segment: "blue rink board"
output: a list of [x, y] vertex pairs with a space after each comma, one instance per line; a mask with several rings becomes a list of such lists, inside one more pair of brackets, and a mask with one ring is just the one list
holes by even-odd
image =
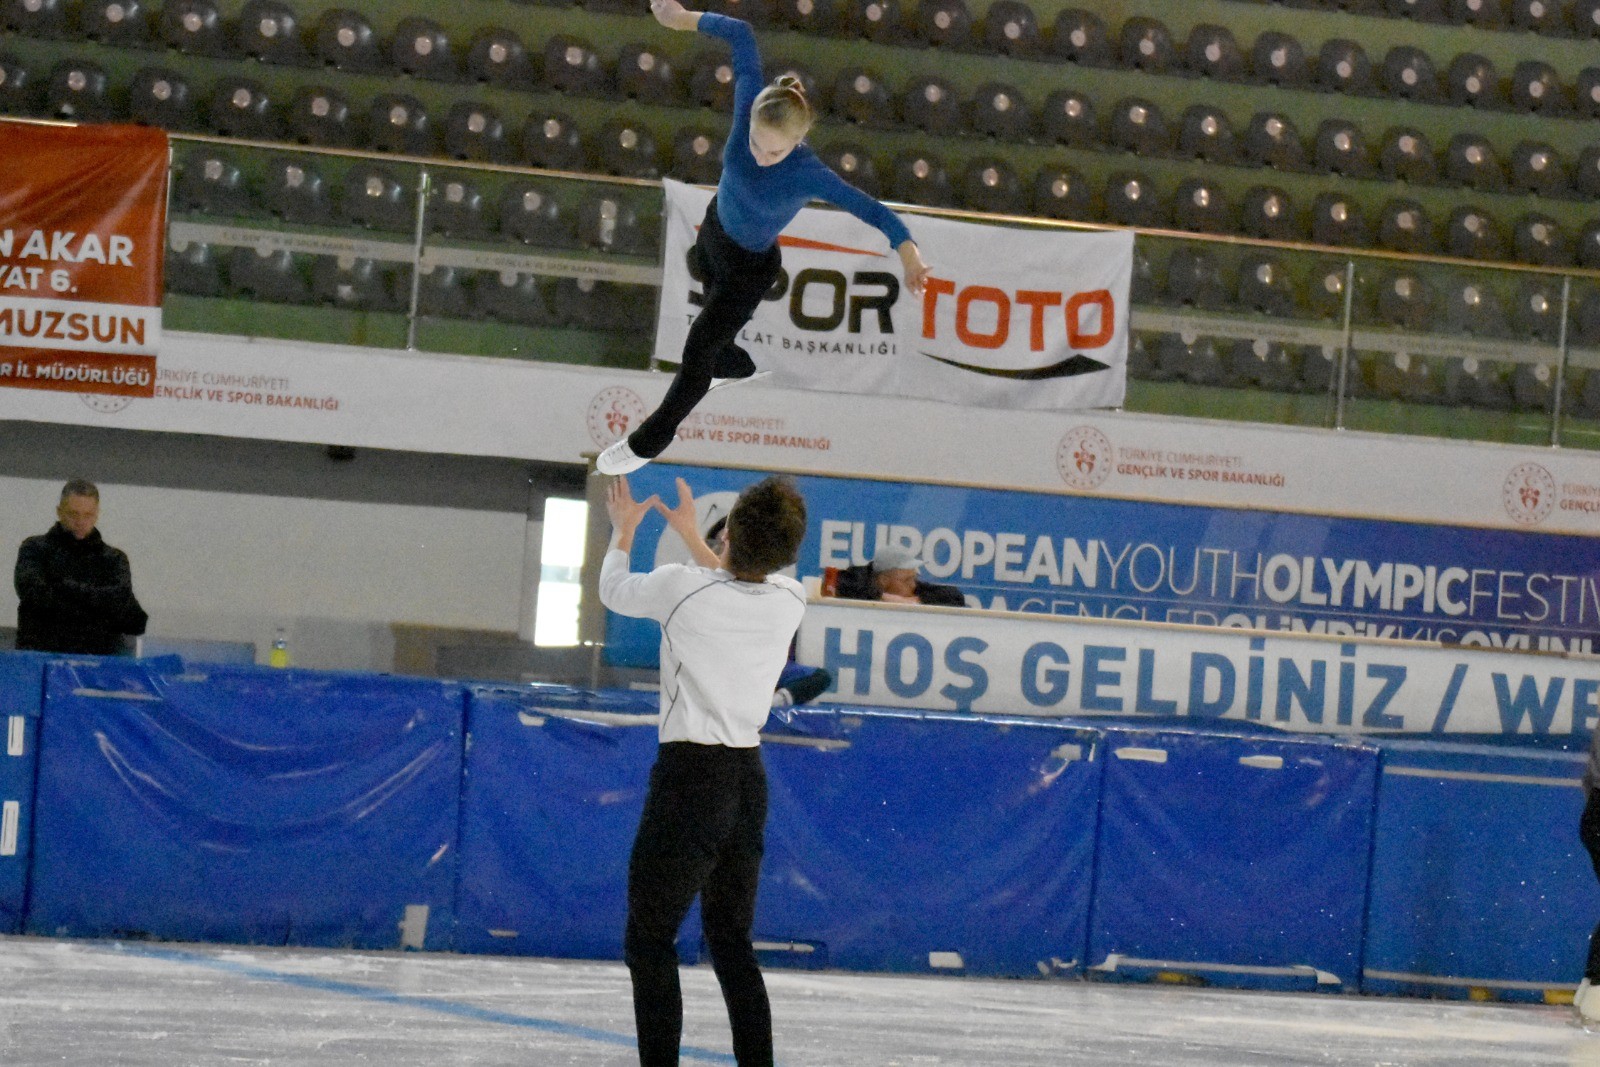
[[182, 667], [173, 661], [105, 661], [98, 663], [53, 662], [48, 671], [41, 738], [33, 880], [26, 927], [29, 933], [367, 948], [448, 947], [452, 927], [463, 702], [462, 689], [430, 681], [241, 667]]
[[1546, 988], [1572, 985], [1582, 975], [1589, 933], [1600, 918], [1600, 887], [1577, 832], [1585, 798], [1580, 782], [1585, 755], [1427, 742], [1384, 741], [1363, 987], [1368, 992], [1463, 996], [1480, 987], [1507, 998], [1539, 999]]
[[1378, 755], [1372, 746], [1345, 741], [1220, 735], [1190, 730], [1107, 729], [1096, 883], [1089, 932], [1089, 973], [1111, 978], [1142, 978], [1173, 970], [1216, 985], [1353, 991], [1359, 982]]
[[37, 758], [39, 720], [43, 701], [45, 667], [50, 657], [44, 654], [27, 652], [0, 652], [0, 933], [18, 933], [22, 927], [30, 859]]

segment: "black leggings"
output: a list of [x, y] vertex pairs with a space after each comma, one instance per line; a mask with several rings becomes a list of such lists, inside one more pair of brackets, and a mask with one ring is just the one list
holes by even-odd
[[671, 741], [660, 746], [630, 860], [625, 958], [632, 980], [641, 1067], [675, 1067], [679, 1062], [682, 1010], [675, 939], [694, 898], [700, 896], [704, 936], [729, 1014], [735, 1057], [739, 1067], [771, 1067], [773, 1060], [770, 1008], [751, 939], [767, 809], [767, 785], [759, 748], [738, 748]]
[[[1586, 802], [1580, 821], [1580, 838], [1592, 861], [1598, 878], [1600, 878], [1600, 790], [1589, 790]], [[1600, 925], [1597, 925], [1591, 936], [1585, 975], [1592, 983], [1600, 984]]]
[[644, 458], [658, 457], [672, 442], [679, 425], [707, 393], [713, 377], [745, 377], [755, 371], [754, 362], [735, 341], [777, 278], [781, 267], [781, 256], [777, 244], [763, 252], [752, 252], [737, 244], [721, 227], [713, 197], [689, 256], [698, 261], [704, 276], [704, 302], [689, 331], [678, 373], [658, 408], [628, 436], [629, 445], [635, 455]]

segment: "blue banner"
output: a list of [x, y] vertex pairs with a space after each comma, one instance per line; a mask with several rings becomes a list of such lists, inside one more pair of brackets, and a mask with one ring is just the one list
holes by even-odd
[[[801, 578], [866, 562], [882, 545], [901, 544], [924, 559], [923, 578], [959, 587], [972, 607], [1084, 617], [1242, 627], [1344, 636], [1397, 638], [1481, 647], [1589, 651], [1600, 626], [1600, 541], [1576, 536], [1041, 493], [804, 475], [795, 479], [809, 506], [808, 531], [796, 570]], [[739, 490], [765, 476], [764, 472], [655, 464], [630, 476], [637, 498], [659, 493], [669, 504], [676, 500], [675, 477], [685, 477], [698, 497], [705, 525], [730, 508]], [[617, 665], [655, 666], [660, 629], [653, 623], [611, 617], [607, 653]], [[632, 554], [635, 570], [688, 558], [680, 541], [652, 517], [641, 530]]]

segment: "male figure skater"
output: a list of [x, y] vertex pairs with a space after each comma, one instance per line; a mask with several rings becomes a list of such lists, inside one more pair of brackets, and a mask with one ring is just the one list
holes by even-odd
[[771, 1067], [773, 1060], [770, 1008], [751, 939], [767, 807], [767, 790], [758, 737], [806, 602], [800, 583], [774, 572], [794, 562], [806, 527], [805, 502], [787, 479], [769, 478], [743, 490], [728, 517], [726, 545], [715, 568], [669, 564], [647, 573], [631, 573], [628, 558], [638, 525], [651, 510], [661, 510], [675, 527], [684, 520], [697, 543], [692, 498], [670, 511], [655, 496], [635, 502], [624, 477], [609, 487], [607, 504], [615, 535], [601, 569], [601, 602], [618, 613], [662, 623], [660, 743], [630, 861], [625, 959], [631, 973], [641, 1067], [675, 1067], [678, 1063], [683, 1013], [674, 940], [696, 894], [700, 895], [704, 934], [729, 1013], [735, 1058], [740, 1067]]

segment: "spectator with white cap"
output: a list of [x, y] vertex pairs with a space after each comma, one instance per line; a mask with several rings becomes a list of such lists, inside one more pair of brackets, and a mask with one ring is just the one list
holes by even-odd
[[878, 550], [871, 562], [840, 571], [836, 595], [840, 598], [914, 604], [965, 607], [965, 597], [956, 587], [923, 581], [918, 574], [924, 563], [913, 551], [901, 544], [889, 544]]

